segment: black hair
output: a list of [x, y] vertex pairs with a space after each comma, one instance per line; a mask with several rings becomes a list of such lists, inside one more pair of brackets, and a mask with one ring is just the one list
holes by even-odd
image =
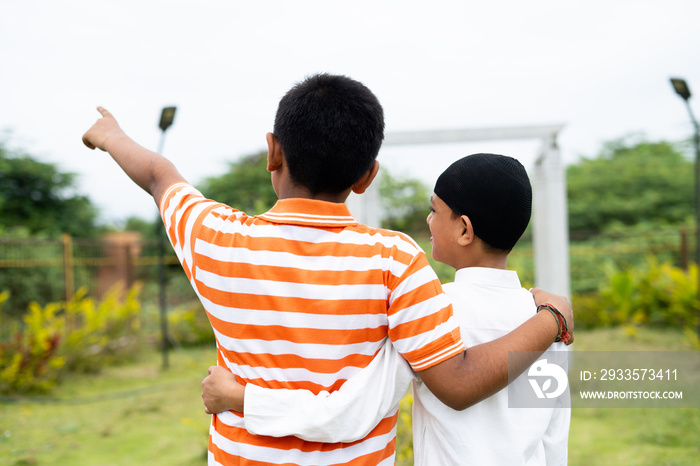
[[275, 118], [273, 131], [283, 151], [291, 179], [296, 183], [307, 188], [314, 194], [322, 193], [337, 194], [351, 187], [371, 168], [378, 154], [384, 135], [384, 119], [382, 107], [375, 95], [363, 84], [345, 76], [322, 73], [311, 76], [291, 88], [280, 101]]

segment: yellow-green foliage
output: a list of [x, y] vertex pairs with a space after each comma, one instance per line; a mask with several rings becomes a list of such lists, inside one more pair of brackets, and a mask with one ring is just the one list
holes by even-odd
[[65, 307], [66, 325], [67, 329], [65, 341], [60, 352], [65, 358], [68, 371], [97, 372], [106, 364], [110, 364], [137, 344], [137, 335], [140, 325], [139, 317], [141, 306], [138, 297], [140, 286], [134, 286], [122, 301], [119, 288], [114, 288], [99, 304], [95, 299], [85, 296], [85, 290], [80, 290]]
[[168, 336], [174, 343], [180, 346], [188, 346], [209, 345], [215, 342], [214, 334], [206, 313], [201, 304], [198, 302], [187, 307], [181, 307], [168, 312]]
[[396, 466], [404, 466], [413, 465], [413, 460], [412, 423], [412, 391], [404, 396], [399, 405], [399, 413], [397, 429], [396, 448]]
[[598, 293], [585, 296], [575, 296], [573, 302], [576, 313], [576, 323], [585, 327], [592, 327], [647, 324], [657, 326], [669, 326], [679, 328], [696, 328], [700, 305], [697, 294], [698, 267], [694, 264], [686, 271], [667, 263], [659, 263], [655, 258], [649, 257], [645, 268], [631, 268], [624, 270], [610, 268], [607, 272], [608, 279], [599, 289]]
[[[43, 308], [33, 302], [23, 319], [24, 327], [21, 332], [18, 325], [14, 325], [12, 339], [0, 345], [0, 393], [7, 393], [41, 391], [47, 391], [54, 387], [60, 370], [64, 365], [65, 361], [56, 354], [60, 343], [65, 321], [63, 316], [57, 315], [61, 308], [56, 304], [50, 304]], [[6, 291], [0, 294], [0, 305], [8, 299], [10, 293]]]
[[697, 330], [687, 326], [684, 330], [685, 341], [696, 351], [700, 351], [700, 337], [697, 332]]
[[[136, 332], [139, 327], [140, 304], [138, 298], [139, 287], [134, 287], [122, 301], [119, 290], [115, 290], [99, 303], [85, 296], [84, 290], [79, 291], [70, 302], [49, 303], [43, 307], [36, 303], [31, 303], [23, 319], [23, 326], [14, 323], [13, 337], [0, 345], [0, 393], [7, 394], [45, 392], [54, 388], [61, 375], [67, 371], [95, 371], [134, 349], [137, 343]], [[9, 293], [0, 293], [0, 305], [7, 300]]]

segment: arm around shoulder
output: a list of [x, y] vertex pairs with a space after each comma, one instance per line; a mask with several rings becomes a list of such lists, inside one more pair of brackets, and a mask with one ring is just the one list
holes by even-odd
[[[457, 410], [463, 410], [494, 394], [508, 385], [509, 375], [514, 378], [521, 373], [537, 359], [538, 355], [547, 350], [561, 332], [556, 318], [547, 311], [534, 316], [510, 333], [493, 341], [469, 348], [463, 353], [418, 373], [421, 379], [435, 396], [448, 406]], [[540, 304], [546, 302], [557, 306], [565, 317], [569, 326], [569, 333], [573, 333], [573, 311], [565, 298], [538, 290], [533, 290], [536, 302]], [[518, 352], [518, 358], [509, 358], [510, 352]], [[573, 340], [573, 336], [565, 343], [570, 344]]]

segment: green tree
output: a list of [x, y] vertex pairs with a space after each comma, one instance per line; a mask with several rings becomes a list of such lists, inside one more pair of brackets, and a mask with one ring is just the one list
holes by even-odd
[[[0, 244], [0, 259], [10, 258], [28, 260], [62, 256], [61, 246], [50, 241], [35, 243], [34, 238], [55, 238], [64, 233], [81, 238], [95, 237], [99, 230], [96, 221], [97, 215], [96, 210], [87, 197], [77, 194], [75, 185], [76, 174], [62, 172], [53, 164], [36, 161], [28, 154], [16, 149], [11, 149], [0, 140], [0, 235], [19, 240], [23, 239], [32, 240], [28, 245]], [[7, 290], [10, 294], [2, 313], [16, 317], [22, 315], [31, 301], [43, 303], [62, 297], [64, 283], [61, 267], [16, 267], [9, 269], [0, 269], [0, 292]]]
[[127, 218], [123, 229], [127, 231], [140, 233], [142, 241], [154, 242], [159, 240], [161, 231], [163, 228], [163, 224], [159, 215], [155, 215], [151, 221], [143, 219], [139, 217], [131, 217]]
[[234, 207], [252, 215], [263, 213], [273, 206], [277, 198], [270, 181], [270, 174], [266, 171], [267, 155], [266, 151], [251, 155], [229, 164], [229, 171], [221, 175], [205, 179], [199, 188], [203, 194], [207, 197]]
[[4, 143], [0, 142], [0, 225], [11, 234], [13, 230], [23, 230], [31, 235], [57, 236], [63, 233], [67, 233], [75, 237], [94, 237], [98, 231], [96, 224], [97, 212], [95, 208], [87, 197], [77, 194], [75, 185], [76, 177], [74, 173], [61, 172], [54, 164], [36, 161], [30, 155], [7, 147]]
[[382, 208], [384, 213], [382, 227], [407, 233], [412, 236], [425, 236], [428, 231], [426, 223], [426, 219], [429, 212], [429, 204], [430, 194], [428, 188], [419, 180], [403, 176], [399, 177], [391, 175], [387, 170], [382, 170], [379, 180], [379, 184]]
[[603, 232], [613, 227], [638, 225], [643, 223], [659, 225], [673, 225], [683, 223], [693, 214], [693, 163], [688, 160], [670, 143], [665, 141], [649, 142], [633, 135], [606, 143], [598, 157], [591, 159], [584, 159], [566, 169], [570, 231], [592, 234]]

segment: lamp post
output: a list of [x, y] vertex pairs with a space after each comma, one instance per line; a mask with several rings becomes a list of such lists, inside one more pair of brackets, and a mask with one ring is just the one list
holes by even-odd
[[163, 148], [165, 135], [166, 132], [173, 123], [176, 111], [176, 107], [172, 106], [170, 107], [166, 107], [162, 109], [160, 122], [159, 123], [159, 128], [162, 130], [158, 153], [162, 155]]
[[[695, 258], [696, 266], [699, 268], [698, 273], [698, 296], [700, 300], [700, 126], [693, 113], [689, 101], [691, 94], [690, 90], [685, 80], [680, 78], [670, 78], [670, 81], [676, 93], [684, 100], [690, 117], [694, 127], [695, 170]], [[700, 308], [698, 314], [697, 332], [700, 337]]]
[[[166, 236], [164, 226], [160, 224], [158, 237], [159, 249], [159, 265], [158, 269], [159, 279], [159, 298], [160, 320], [162, 343], [162, 368], [166, 370], [169, 366], [168, 351], [169, 353], [169, 341], [167, 325], [166, 281], [165, 270], [165, 250]], [[176, 110], [176, 107], [163, 107], [159, 124], [161, 131], [161, 136], [158, 151], [159, 154], [163, 154], [164, 141], [166, 132], [173, 122]]]

